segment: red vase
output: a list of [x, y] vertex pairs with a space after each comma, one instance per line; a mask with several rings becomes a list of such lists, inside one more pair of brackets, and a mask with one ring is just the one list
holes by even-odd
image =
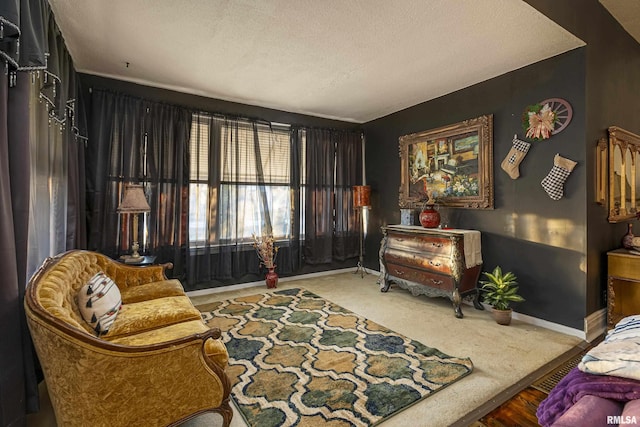
[[271, 268], [269, 268], [269, 270], [266, 276], [265, 280], [266, 282], [267, 288], [271, 289], [277, 287], [278, 279], [279, 278], [276, 272], [275, 271], [275, 267]]
[[433, 205], [426, 205], [422, 210], [419, 216], [419, 219], [422, 226], [426, 228], [435, 228], [439, 226], [441, 218], [439, 212], [435, 209]]

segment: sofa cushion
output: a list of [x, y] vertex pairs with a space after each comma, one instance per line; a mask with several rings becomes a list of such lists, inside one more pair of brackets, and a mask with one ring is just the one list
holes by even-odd
[[119, 289], [113, 280], [102, 272], [98, 272], [78, 291], [77, 296], [78, 301], [77, 304], [83, 318], [93, 329], [99, 336], [108, 332], [115, 321], [122, 304], [121, 295]]
[[[209, 329], [201, 319], [179, 323], [143, 332], [122, 336], [112, 337], [111, 334], [104, 339], [117, 344], [132, 346], [139, 346], [156, 344], [170, 341], [194, 334], [206, 332]], [[205, 353], [211, 360], [223, 368], [227, 366], [228, 360], [228, 354], [225, 346], [220, 339], [208, 339], [205, 343]]]
[[111, 338], [135, 334], [160, 328], [182, 322], [201, 319], [201, 314], [192, 304], [187, 296], [172, 296], [167, 297], [127, 304], [123, 304], [121, 310], [108, 335]]
[[153, 299], [174, 296], [182, 296], [186, 295], [181, 283], [175, 279], [167, 279], [169, 280], [156, 281], [140, 285], [132, 286], [122, 289], [121, 292], [123, 304], [127, 304], [150, 300]]

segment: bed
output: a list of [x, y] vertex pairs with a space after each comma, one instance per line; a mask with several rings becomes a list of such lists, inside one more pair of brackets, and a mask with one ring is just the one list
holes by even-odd
[[613, 329], [608, 332], [604, 340], [586, 353], [577, 367], [573, 369], [555, 386], [546, 399], [542, 401], [537, 410], [538, 421], [542, 427], [634, 426], [640, 426], [640, 314], [623, 318]]

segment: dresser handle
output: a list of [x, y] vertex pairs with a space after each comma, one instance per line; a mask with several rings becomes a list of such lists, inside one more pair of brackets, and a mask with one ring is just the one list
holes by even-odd
[[442, 265], [441, 263], [432, 261], [429, 261], [429, 264], [435, 267], [438, 267]]
[[401, 276], [405, 274], [405, 272], [401, 271], [396, 269], [395, 271], [396, 275]]
[[443, 246], [443, 244], [441, 243], [437, 243], [433, 242], [432, 244], [432, 248], [433, 247], [439, 248]]
[[405, 240], [402, 238], [397, 238], [395, 239], [399, 242], [403, 242]]
[[444, 282], [440, 280], [437, 280], [432, 278], [429, 280], [431, 280], [433, 284], [438, 285], [442, 284]]

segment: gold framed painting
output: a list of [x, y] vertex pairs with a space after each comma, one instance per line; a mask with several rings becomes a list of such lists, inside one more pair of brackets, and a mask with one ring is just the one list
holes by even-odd
[[484, 115], [479, 117], [442, 127], [399, 137], [399, 147], [401, 162], [401, 181], [399, 193], [399, 203], [401, 208], [420, 208], [430, 195], [437, 203], [444, 206], [479, 209], [494, 209], [493, 168], [493, 115]]

